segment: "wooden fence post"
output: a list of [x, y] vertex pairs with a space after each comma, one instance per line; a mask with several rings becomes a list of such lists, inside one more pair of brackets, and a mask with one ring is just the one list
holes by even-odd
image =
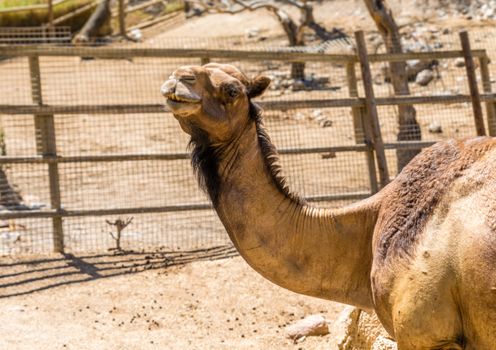
[[[55, 128], [53, 115], [35, 115], [35, 132], [37, 153], [45, 157], [54, 157], [57, 155], [56, 148]], [[29, 57], [29, 65], [31, 81], [31, 90], [33, 103], [40, 106], [43, 105], [41, 80], [39, 60], [39, 56], [33, 55]], [[50, 193], [51, 208], [60, 211], [61, 207], [60, 189], [59, 178], [58, 163], [54, 162], [48, 162], [48, 170]], [[64, 241], [62, 217], [52, 217], [53, 231], [53, 239], [54, 251], [62, 253], [64, 250]]]
[[468, 32], [462, 30], [459, 34], [464, 57], [466, 70], [469, 84], [469, 88], [472, 101], [472, 105], [476, 130], [478, 136], [482, 136], [486, 135], [481, 104], [478, 88], [474, 62], [471, 50], [469, 37], [468, 36]]
[[124, 0], [118, 0], [118, 11], [119, 27], [119, 31], [120, 35], [126, 38], [127, 36], [126, 32], [125, 17], [125, 5]]
[[48, 25], [50, 36], [55, 36], [54, 31], [54, 23], [53, 4], [53, 0], [48, 0], [47, 10], [48, 12]]
[[[376, 193], [378, 190], [377, 176], [371, 139], [371, 135], [365, 131], [364, 124], [365, 110], [361, 107], [352, 107], [352, 112], [355, 141], [358, 144], [365, 143], [367, 146], [367, 150], [365, 154], [369, 172], [369, 180], [372, 193]], [[358, 86], [356, 78], [355, 62], [347, 62], [346, 69], [349, 97], [358, 97]]]
[[[483, 89], [484, 93], [488, 94], [492, 93], [490, 72], [488, 66], [489, 62], [489, 58], [485, 55], [480, 57], [479, 56], [479, 61], [481, 72], [481, 77], [483, 85]], [[493, 101], [486, 101], [486, 111], [487, 117], [488, 131], [490, 136], [496, 136], [496, 103]]]
[[355, 35], [358, 57], [360, 62], [365, 94], [366, 111], [365, 129], [370, 128], [370, 131], [378, 165], [381, 187], [386, 186], [389, 182], [389, 175], [386, 157], [378, 117], [377, 106], [375, 98], [369, 62], [364, 35], [363, 31], [357, 31]]

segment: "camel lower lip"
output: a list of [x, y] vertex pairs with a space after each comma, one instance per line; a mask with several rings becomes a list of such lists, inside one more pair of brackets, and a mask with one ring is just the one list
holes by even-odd
[[182, 104], [195, 104], [201, 102], [198, 100], [192, 100], [181, 98], [167, 98], [167, 103]]
[[200, 101], [196, 102], [190, 102], [167, 99], [166, 104], [171, 112], [176, 113], [182, 113], [196, 109], [199, 104]]

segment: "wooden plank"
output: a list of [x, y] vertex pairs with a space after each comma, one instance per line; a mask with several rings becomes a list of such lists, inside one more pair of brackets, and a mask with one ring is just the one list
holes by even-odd
[[54, 21], [53, 4], [53, 0], [48, 0], [47, 10], [48, 14], [48, 29], [51, 31], [55, 30], [54, 29]]
[[[30, 81], [32, 100], [35, 105], [39, 107], [43, 104], [42, 98], [41, 83], [41, 77], [39, 63], [39, 56], [30, 56], [28, 61], [29, 65], [30, 76], [31, 82]], [[36, 148], [38, 154], [43, 154], [44, 146], [43, 131], [43, 126], [44, 120], [39, 116], [46, 115], [41, 113], [32, 113], [35, 114], [35, 128]]]
[[482, 110], [481, 101], [478, 88], [474, 62], [470, 46], [470, 41], [468, 36], [468, 32], [462, 30], [459, 34], [465, 61], [465, 65], [469, 84], [469, 88], [471, 96], [474, 119], [476, 130], [477, 136], [482, 136], [486, 135]]
[[417, 149], [429, 147], [438, 142], [439, 141], [397, 141], [399, 142], [389, 143], [385, 143], [384, 146], [385, 149], [389, 149], [393, 150], [400, 149]]
[[[71, 163], [94, 162], [109, 162], [132, 161], [148, 161], [152, 160], [159, 161], [182, 160], [190, 160], [190, 153], [166, 153], [164, 154], [116, 154], [80, 156], [42, 156], [18, 157], [0, 156], [0, 164], [34, 164], [57, 163]], [[351, 152], [365, 152], [368, 147], [364, 144], [328, 147], [300, 148], [285, 148], [278, 150], [278, 154], [285, 155], [313, 154], [328, 153]]]
[[364, 124], [365, 129], [370, 128], [372, 139], [378, 165], [379, 175], [381, 187], [386, 186], [389, 182], [389, 174], [379, 122], [377, 108], [368, 58], [365, 40], [363, 31], [354, 32], [357, 46], [357, 51], [360, 62], [366, 100], [367, 117]]
[[[492, 92], [490, 72], [488, 67], [489, 63], [489, 59], [487, 56], [479, 57], [479, 61], [481, 70], [481, 77], [483, 86], [483, 90], [485, 94], [491, 94]], [[485, 103], [486, 107], [487, 121], [488, 127], [488, 131], [490, 136], [496, 136], [496, 108], [495, 101], [487, 101], [487, 99]]]
[[[56, 148], [55, 131], [53, 115], [47, 114], [38, 114], [34, 116], [35, 120], [35, 132], [37, 152], [43, 156], [56, 156]], [[35, 104], [42, 105], [43, 101], [42, 96], [42, 89], [40, 69], [38, 56], [29, 56], [29, 63], [31, 85], [32, 99]], [[48, 170], [51, 207], [53, 210], [61, 210], [61, 205], [58, 163], [48, 163]], [[53, 217], [52, 221], [53, 233], [53, 241], [54, 251], [61, 253], [64, 251], [64, 239], [62, 221], [61, 217]]]
[[[134, 29], [142, 29], [165, 21], [169, 21], [170, 22], [166, 25], [177, 23], [181, 23], [180, 22], [185, 20], [184, 12], [180, 11], [175, 11], [177, 12], [169, 13], [168, 14], [158, 17], [154, 17], [153, 19], [142, 22], [139, 23], [129, 28], [130, 31]], [[162, 28], [163, 31], [167, 28]]]
[[56, 25], [60, 23], [62, 23], [92, 8], [97, 6], [97, 0], [92, 2], [84, 5], [72, 11], [54, 19], [53, 23]]
[[[35, 164], [60, 163], [106, 162], [135, 161], [148, 161], [153, 160], [157, 161], [184, 160], [190, 159], [190, 153], [163, 153], [159, 154], [129, 154], [76, 156], [38, 156], [22, 157], [0, 156], [0, 164]], [[351, 152], [365, 152], [369, 149], [365, 143], [343, 146], [320, 147], [310, 148], [284, 148], [277, 150], [280, 155], [294, 155], [309, 154]], [[383, 144], [385, 149], [394, 149], [423, 148], [433, 145], [437, 141], [399, 141], [401, 142], [387, 143]]]
[[340, 194], [327, 195], [315, 196], [305, 197], [304, 199], [308, 202], [328, 202], [340, 200], [357, 200], [364, 199], [370, 197], [371, 193], [367, 191], [362, 191], [364, 192], [355, 192]]
[[[118, 114], [157, 113], [169, 112], [167, 106], [160, 104], [138, 104], [124, 105], [120, 104], [118, 105], [59, 105], [55, 106], [49, 105], [0, 105], [0, 114], [18, 115], [35, 114]], [[313, 108], [331, 108], [354, 107], [361, 107], [365, 106], [365, 99], [361, 98], [343, 98], [337, 99], [302, 100], [280, 101], [256, 101], [260, 106], [266, 110], [278, 110], [282, 111], [298, 109]], [[450, 104], [471, 102], [471, 96], [467, 95], [439, 95], [437, 96], [400, 96], [384, 98], [376, 98], [376, 104], [379, 106], [412, 104]], [[486, 102], [496, 102], [496, 93], [480, 94], [481, 101]]]
[[[26, 11], [30, 11], [42, 9], [47, 9], [49, 5], [45, 4], [39, 4], [37, 5], [22, 6], [14, 7], [10, 7], [2, 9], [0, 9], [0, 16], [5, 13], [9, 13]], [[65, 2], [72, 1], [70, 0], [57, 0], [53, 1], [53, 6], [55, 6]]]
[[184, 49], [172, 48], [122, 48], [100, 47], [50, 47], [36, 45], [28, 47], [20, 46], [0, 47], [0, 55], [9, 57], [16, 56], [24, 56], [28, 55], [72, 57], [77, 56], [114, 59], [136, 57], [177, 58], [196, 58], [200, 57], [217, 58], [222, 58], [242, 60], [269, 60], [293, 62], [309, 61], [318, 62], [334, 62], [338, 63], [357, 60], [355, 55], [347, 54], [338, 55], [333, 53], [333, 55], [318, 53], [306, 53], [281, 50], [267, 51], [231, 50]]
[[[125, 13], [127, 14], [135, 12], [146, 8], [153, 5], [160, 3], [166, 4], [167, 2], [163, 0], [150, 0], [152, 1], [147, 1], [138, 5], [132, 6], [126, 6], [125, 9]], [[119, 13], [115, 14], [113, 12], [112, 17], [117, 17]]]
[[[158, 213], [189, 211], [213, 209], [211, 203], [199, 203], [197, 204], [185, 204], [165, 206], [151, 207], [118, 208], [110, 209], [70, 210], [36, 210], [24, 211], [0, 212], [0, 220], [4, 220], [26, 218], [47, 218], [60, 219], [64, 217], [75, 217], [98, 216], [133, 214]], [[336, 194], [321, 196], [310, 196], [303, 198], [310, 202], [344, 200], [353, 200], [366, 198], [370, 196], [370, 192], [351, 192], [349, 193]]]
[[[372, 193], [376, 193], [378, 191], [378, 187], [376, 170], [372, 145], [370, 141], [368, 133], [366, 134], [363, 124], [364, 111], [363, 107], [356, 107], [352, 107], [352, 113], [354, 130], [355, 142], [358, 144], [366, 143], [367, 149], [365, 156], [367, 162], [369, 177], [369, 183]], [[349, 97], [356, 98], [358, 97], [358, 86], [356, 78], [355, 63], [349, 61], [346, 66], [346, 71]]]
[[[142, 104], [124, 105], [121, 104], [117, 105], [60, 105], [56, 106], [46, 105], [41, 106], [31, 105], [0, 105], [0, 113], [12, 115], [39, 114], [111, 114], [157, 113], [161, 113], [168, 112], [168, 108], [162, 104]], [[363, 106], [364, 102], [357, 98], [353, 99], [337, 99], [315, 100], [271, 101], [256, 101], [264, 110], [287, 110], [307, 108], [334, 108], [357, 106]]]
[[4, 15], [5, 14], [9, 14], [17, 12], [32, 11], [48, 9], [46, 4], [37, 4], [39, 5], [19, 6], [0, 9], [0, 16]]
[[104, 114], [122, 114], [145, 113], [160, 113], [167, 112], [166, 107], [162, 104], [134, 104], [132, 105], [62, 105], [56, 106], [44, 105], [40, 106], [32, 105], [0, 105], [0, 113], [5, 114], [67, 114], [79, 114], [83, 113]]
[[[449, 50], [445, 51], [418, 52], [399, 53], [391, 54], [392, 53], [376, 54], [369, 54], [369, 61], [374, 63], [379, 62], [400, 62], [410, 60], [420, 60], [443, 59], [451, 59], [461, 57], [463, 57], [463, 51], [457, 50]], [[471, 54], [475, 57], [481, 57], [485, 55], [485, 50], [473, 50]]]
[[[195, 58], [201, 57], [216, 58], [224, 58], [236, 60], [266, 60], [295, 62], [303, 61], [344, 63], [349, 62], [358, 62], [357, 56], [352, 54], [335, 54], [298, 52], [283, 49], [262, 51], [234, 50], [183, 49], [179, 48], [141, 48], [81, 47], [50, 47], [36, 45], [28, 47], [22, 46], [0, 47], [0, 56], [21, 56], [26, 55], [53, 56], [79, 56], [101, 58], [109, 58], [152, 57]], [[369, 62], [404, 61], [414, 59], [438, 59], [464, 57], [462, 51], [454, 50], [450, 51], [421, 52], [396, 54], [378, 54], [369, 56]], [[473, 57], [480, 57], [485, 55], [485, 50], [472, 50]], [[58, 18], [53, 23], [58, 24]]]
[[119, 30], [119, 34], [124, 37], [126, 37], [126, 26], [125, 19], [126, 15], [125, 8], [124, 0], [118, 0], [118, 14]]
[[281, 110], [281, 111], [298, 109], [313, 108], [331, 108], [352, 107], [357, 106], [355, 107], [365, 106], [365, 101], [358, 98], [341, 98], [339, 99], [317, 99], [295, 100], [286, 101], [282, 100], [274, 100], [254, 101], [259, 105], [266, 110]]

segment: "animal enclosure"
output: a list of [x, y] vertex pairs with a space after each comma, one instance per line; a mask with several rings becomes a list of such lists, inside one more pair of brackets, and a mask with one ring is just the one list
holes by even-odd
[[[115, 247], [117, 235], [123, 249], [163, 248], [174, 251], [228, 245], [228, 238], [205, 196], [198, 188], [189, 163], [186, 134], [182, 133], [172, 115], [165, 110], [160, 85], [178, 66], [212, 61], [235, 64], [250, 77], [265, 73], [273, 78], [272, 88], [257, 102], [264, 107], [264, 122], [281, 156], [282, 167], [291, 188], [318, 206], [336, 206], [369, 196], [379, 188], [380, 172], [374, 154], [378, 146], [369, 130], [370, 114], [364, 88], [372, 86], [390, 178], [396, 175], [396, 152], [402, 148], [419, 149], [441, 139], [476, 135], [473, 106], [482, 101], [485, 105], [485, 128], [490, 135], [496, 134], [494, 115], [495, 94], [491, 92], [491, 67], [486, 50], [471, 50], [471, 57], [479, 68], [471, 72], [454, 66], [454, 60], [465, 55], [461, 49], [399, 55], [371, 54], [367, 56], [373, 79], [362, 78], [359, 58], [355, 53], [337, 54], [300, 52], [281, 49], [261, 50], [191, 49], [145, 47], [135, 48], [115, 48], [36, 46], [0, 47], [0, 101], [1, 143], [1, 218], [4, 222], [0, 238], [0, 254], [58, 251], [99, 251]], [[389, 84], [381, 82], [384, 62], [414, 60], [437, 60], [446, 66], [440, 77], [426, 86], [411, 84], [412, 96], [393, 97]], [[406, 104], [414, 104], [422, 134], [422, 141], [398, 141], [397, 107]], [[305, 62], [305, 81], [295, 81], [290, 78], [291, 62]], [[479, 100], [469, 88], [470, 73], [479, 76]]]

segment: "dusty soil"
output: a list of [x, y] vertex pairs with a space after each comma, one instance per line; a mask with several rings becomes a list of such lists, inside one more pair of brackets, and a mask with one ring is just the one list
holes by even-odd
[[[201, 257], [185, 254], [181, 257], [168, 254], [135, 254], [116, 256], [42, 256], [38, 259], [0, 258], [0, 349], [25, 349], [179, 349], [336, 349], [332, 323], [344, 306], [340, 304], [295, 294], [273, 285], [255, 272], [239, 257], [208, 261], [199, 261], [182, 265], [187, 259]], [[316, 312], [324, 315], [331, 325], [331, 333], [323, 337], [309, 337], [296, 345], [285, 337], [284, 326]], [[229, 255], [229, 251], [219, 250], [202, 256], [210, 260], [220, 253]]]

